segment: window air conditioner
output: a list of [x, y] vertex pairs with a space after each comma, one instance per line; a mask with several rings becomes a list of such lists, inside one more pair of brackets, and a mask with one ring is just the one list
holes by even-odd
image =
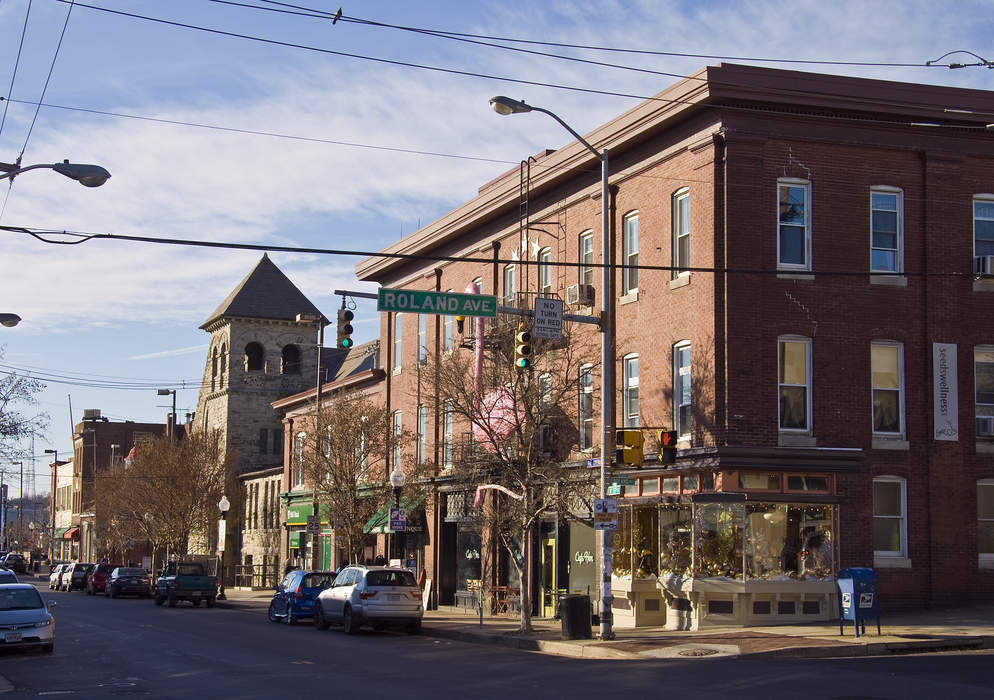
[[974, 273], [977, 275], [994, 275], [994, 255], [987, 255], [985, 256], [975, 256], [974, 261]]
[[593, 286], [584, 284], [574, 284], [567, 287], [567, 304], [572, 305], [593, 305], [594, 291]]
[[978, 416], [976, 419], [976, 433], [977, 437], [994, 437], [994, 416]]

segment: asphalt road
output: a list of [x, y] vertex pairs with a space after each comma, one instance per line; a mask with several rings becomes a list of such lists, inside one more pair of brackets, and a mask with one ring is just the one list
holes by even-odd
[[751, 698], [792, 697], [840, 700], [943, 698], [994, 698], [990, 674], [994, 651], [875, 658], [819, 660], [701, 658], [618, 661], [579, 660], [389, 632], [364, 632], [348, 638], [337, 628], [319, 632], [306, 622], [293, 627], [268, 622], [263, 611], [154, 606], [150, 600], [92, 598], [80, 593], [48, 593], [58, 603], [55, 653], [0, 652], [0, 672], [13, 686], [4, 698], [31, 697], [267, 698], [361, 698], [369, 700], [419, 698], [500, 700], [602, 698]]

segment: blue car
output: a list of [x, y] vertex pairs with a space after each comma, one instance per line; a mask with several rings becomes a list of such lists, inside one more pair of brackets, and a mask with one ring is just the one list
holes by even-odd
[[315, 599], [324, 590], [330, 587], [338, 572], [332, 570], [322, 571], [293, 570], [287, 573], [277, 588], [268, 610], [268, 619], [272, 622], [282, 621], [293, 626], [299, 619], [312, 618]]

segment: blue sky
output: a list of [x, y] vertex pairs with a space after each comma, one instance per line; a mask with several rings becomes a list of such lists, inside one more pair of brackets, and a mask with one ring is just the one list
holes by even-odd
[[[436, 30], [565, 43], [733, 57], [920, 63], [963, 48], [994, 60], [989, 2], [959, 2], [955, 13], [935, 2], [771, 1], [690, 3], [661, 1], [369, 1], [342, 6], [345, 21], [280, 12], [289, 6], [257, 0], [237, 4], [197, 0], [95, 0], [73, 6], [59, 0], [32, 0], [21, 47], [29, 0], [0, 0], [0, 94], [7, 98], [0, 138], [0, 161], [12, 162], [23, 149], [23, 163], [98, 162], [114, 175], [104, 187], [89, 190], [44, 169], [19, 176], [8, 194], [0, 180], [0, 224], [33, 228], [278, 245], [370, 250], [382, 248], [474, 196], [478, 187], [542, 148], [562, 146], [570, 137], [541, 114], [502, 119], [489, 109], [487, 98], [501, 93], [552, 109], [582, 134], [636, 104], [637, 100], [401, 66], [391, 60], [520, 80], [651, 96], [683, 76], [719, 59], [639, 55], [532, 46], [536, 50], [641, 68], [643, 72], [583, 64], [359, 23], [356, 19]], [[197, 328], [262, 254], [99, 240], [74, 246], [48, 245], [21, 234], [0, 232], [0, 312], [16, 312], [25, 319], [16, 329], [0, 328], [5, 367], [57, 376], [39, 398], [52, 419], [48, 436], [35, 442], [38, 493], [47, 491], [44, 448], [71, 449], [69, 399], [77, 422], [84, 408], [99, 408], [113, 420], [164, 421], [167, 410], [155, 387], [178, 388], [180, 414], [195, 407], [208, 336]], [[328, 317], [340, 303], [332, 289], [362, 289], [352, 271], [357, 258], [275, 253], [270, 256]], [[989, 89], [994, 77], [990, 70], [773, 64], [777, 67]], [[358, 314], [357, 341], [374, 338], [379, 322], [369, 311]], [[332, 14], [338, 3], [298, 0], [297, 5]], [[104, 12], [94, 7], [126, 12], [175, 24]], [[49, 71], [43, 106], [30, 126]], [[112, 382], [139, 388], [101, 388]]]

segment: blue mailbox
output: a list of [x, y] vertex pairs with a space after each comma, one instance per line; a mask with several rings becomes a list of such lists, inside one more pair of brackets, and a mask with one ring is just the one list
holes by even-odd
[[837, 582], [840, 628], [840, 634], [843, 634], [843, 624], [846, 619], [854, 621], [855, 635], [859, 637], [861, 629], [865, 635], [865, 622], [867, 618], [875, 618], [879, 636], [881, 633], [879, 611], [879, 600], [875, 573], [872, 568], [851, 568], [838, 571]]

